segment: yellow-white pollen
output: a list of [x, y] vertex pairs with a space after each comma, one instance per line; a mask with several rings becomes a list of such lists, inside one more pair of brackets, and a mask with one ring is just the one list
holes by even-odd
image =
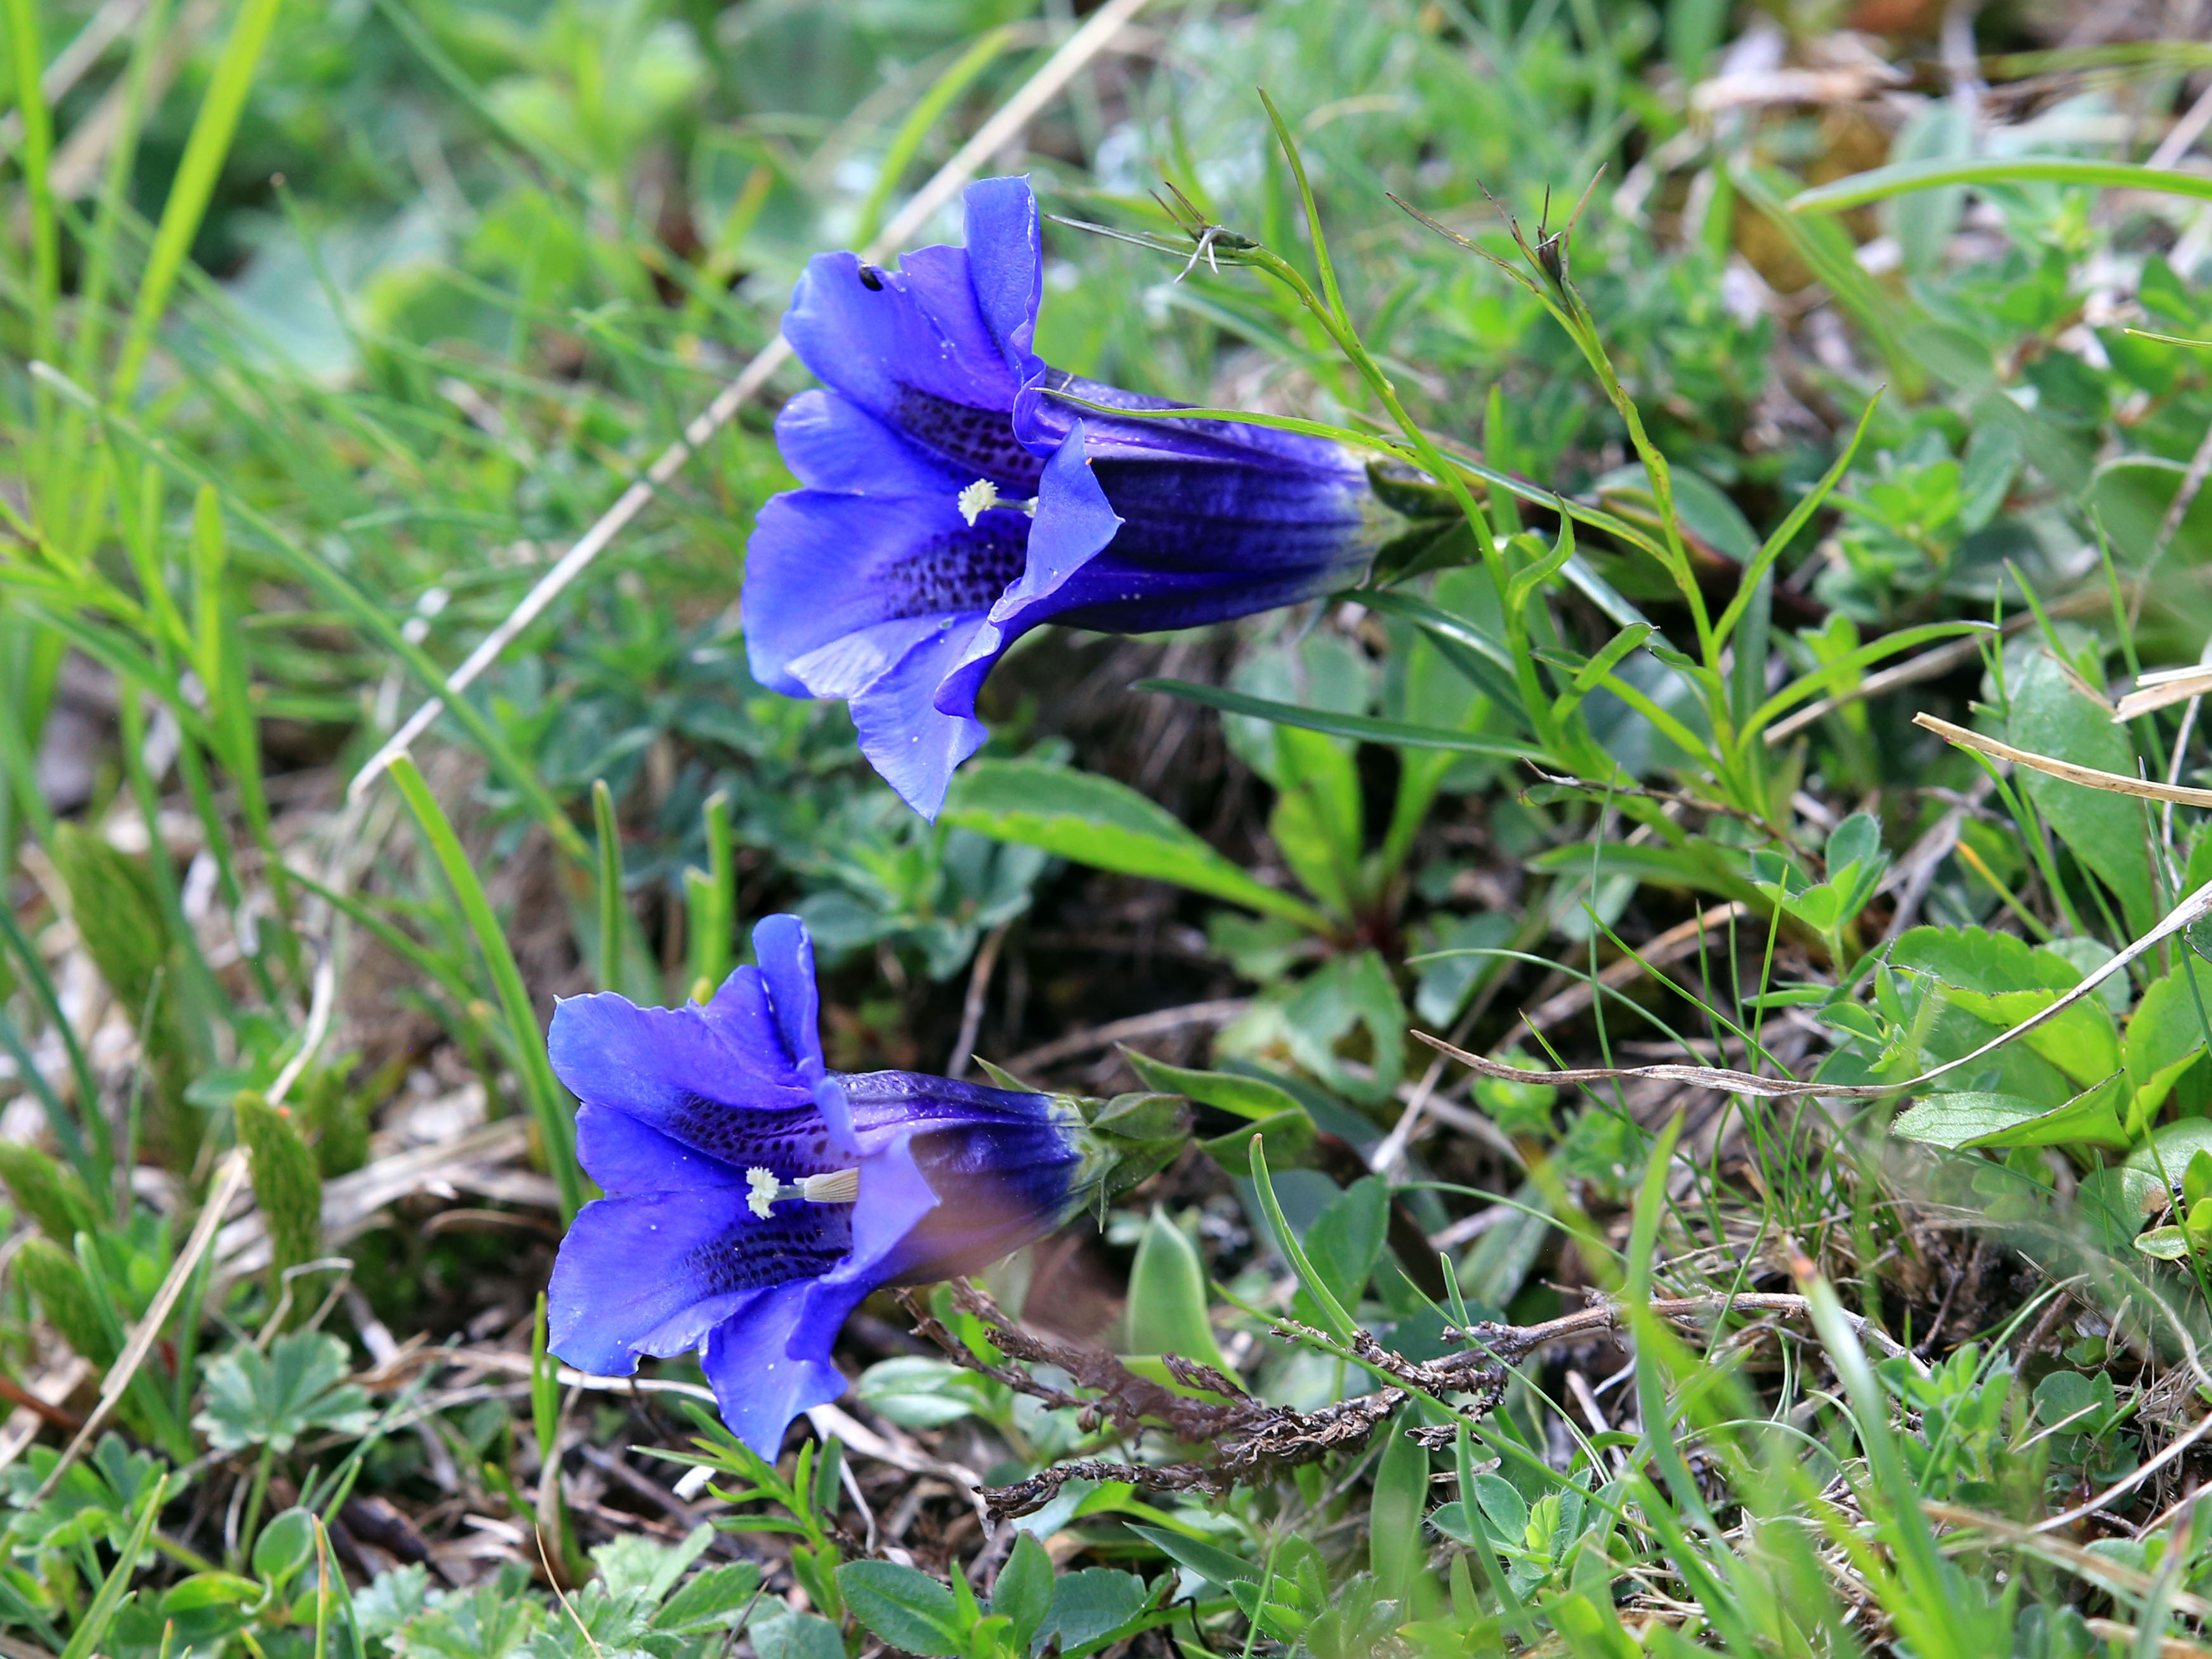
[[850, 1168], [808, 1176], [795, 1183], [781, 1183], [772, 1171], [760, 1166], [747, 1169], [748, 1206], [757, 1218], [769, 1218], [775, 1201], [794, 1200], [822, 1205], [856, 1203], [860, 1188], [860, 1170]]
[[775, 1175], [765, 1168], [753, 1167], [745, 1171], [749, 1190], [748, 1206], [757, 1218], [767, 1218], [770, 1216], [772, 1204], [781, 1193], [781, 1184]]
[[973, 526], [981, 514], [1000, 504], [1000, 495], [996, 484], [989, 479], [979, 478], [962, 489], [956, 499], [957, 507], [969, 526]]

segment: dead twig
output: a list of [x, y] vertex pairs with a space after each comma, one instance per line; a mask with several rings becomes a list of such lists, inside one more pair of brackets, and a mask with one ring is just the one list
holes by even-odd
[[[934, 1341], [954, 1362], [1052, 1407], [1075, 1409], [1085, 1433], [1108, 1424], [1133, 1441], [1150, 1429], [1208, 1449], [1203, 1458], [1160, 1466], [1133, 1466], [1088, 1460], [1045, 1469], [1020, 1483], [981, 1493], [992, 1516], [1001, 1519], [1040, 1509], [1071, 1479], [1116, 1479], [1151, 1491], [1223, 1492], [1237, 1483], [1262, 1480], [1340, 1451], [1358, 1449], [1414, 1394], [1433, 1398], [1462, 1416], [1480, 1417], [1501, 1400], [1513, 1369], [1545, 1347], [1618, 1333], [1629, 1317], [1626, 1305], [1609, 1300], [1538, 1325], [1515, 1326], [1487, 1322], [1448, 1334], [1468, 1344], [1466, 1352], [1429, 1361], [1409, 1361], [1363, 1331], [1354, 1333], [1349, 1353], [1389, 1385], [1308, 1413], [1259, 1401], [1218, 1370], [1170, 1354], [1163, 1361], [1176, 1382], [1212, 1397], [1181, 1394], [1132, 1372], [1111, 1352], [1043, 1336], [1017, 1323], [974, 1286], [957, 1281], [950, 1287], [957, 1306], [984, 1323], [1006, 1363], [987, 1361], [947, 1328], [909, 1291], [899, 1294], [919, 1333]], [[1652, 1299], [1648, 1310], [1668, 1322], [1702, 1330], [1704, 1322], [1738, 1315], [1804, 1316], [1808, 1300], [1797, 1294], [1745, 1293]], [[1848, 1316], [1859, 1339], [1883, 1354], [1920, 1363], [1863, 1318]], [[1279, 1319], [1276, 1332], [1294, 1340], [1331, 1346], [1328, 1338], [1292, 1320]], [[1072, 1389], [1039, 1380], [1028, 1367], [1052, 1366], [1071, 1379]], [[1449, 1429], [1417, 1431], [1425, 1443]]]
[[1120, 1043], [1139, 1042], [1194, 1026], [1225, 1024], [1242, 1015], [1249, 1006], [1249, 999], [1233, 998], [1194, 1003], [1112, 1022], [1077, 1031], [1014, 1056], [1006, 1063], [1005, 1069], [1017, 1075], [1024, 1075]]

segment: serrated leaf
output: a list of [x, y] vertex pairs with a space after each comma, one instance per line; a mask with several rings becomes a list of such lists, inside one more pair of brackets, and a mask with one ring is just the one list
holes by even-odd
[[1057, 1637], [1061, 1653], [1067, 1654], [1115, 1632], [1143, 1611], [1148, 1601], [1145, 1583], [1134, 1574], [1108, 1568], [1092, 1568], [1062, 1575], [1057, 1581], [1049, 1613], [1037, 1636], [1047, 1642]]
[[1050, 1611], [1055, 1584], [1054, 1568], [1049, 1555], [1032, 1532], [1022, 1530], [994, 1585], [989, 1609], [994, 1616], [1006, 1618], [1018, 1656], [1029, 1653]]
[[837, 1586], [853, 1615], [888, 1644], [927, 1659], [948, 1659], [963, 1650], [965, 1624], [952, 1589], [923, 1572], [886, 1561], [862, 1560], [843, 1564], [836, 1570]]
[[812, 1613], [788, 1613], [769, 1621], [750, 1623], [746, 1632], [758, 1659], [846, 1659], [844, 1644], [836, 1626]]
[[373, 1417], [366, 1391], [343, 1381], [349, 1367], [345, 1346], [336, 1338], [320, 1332], [301, 1332], [278, 1337], [265, 1355], [242, 1343], [226, 1351], [207, 1363], [205, 1407], [193, 1420], [217, 1449], [233, 1450], [264, 1443], [280, 1454], [289, 1450], [301, 1437], [316, 1429], [349, 1435], [365, 1432]]

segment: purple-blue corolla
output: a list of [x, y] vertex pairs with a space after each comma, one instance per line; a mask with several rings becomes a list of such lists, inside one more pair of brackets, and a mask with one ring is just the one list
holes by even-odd
[[708, 1004], [644, 1009], [612, 993], [561, 1001], [548, 1037], [552, 1066], [579, 1100], [577, 1153], [606, 1196], [583, 1207], [561, 1246], [549, 1291], [549, 1346], [562, 1360], [599, 1375], [629, 1375], [641, 1355], [669, 1357], [696, 1348], [726, 1424], [748, 1445], [771, 1461], [793, 1417], [843, 1392], [830, 1346], [848, 1314], [878, 1287], [932, 1282], [975, 1270], [1036, 1239], [1161, 1164], [1182, 1143], [1188, 1118], [1169, 1097], [1131, 1097], [1109, 1103], [984, 1086], [910, 1073], [837, 1073], [823, 1065], [811, 939], [794, 915], [767, 917], [752, 935], [759, 966], [738, 969]]
[[804, 487], [765, 503], [749, 544], [742, 609], [753, 676], [787, 695], [848, 698], [864, 754], [897, 793], [926, 817], [937, 815], [954, 769], [984, 741], [974, 704], [983, 679], [1017, 636], [1048, 620], [1106, 632], [1144, 632], [1199, 625], [1312, 599], [1353, 582], [1376, 550], [1371, 494], [1361, 463], [1335, 442], [1237, 422], [1115, 418], [1067, 399], [1137, 410], [1177, 407], [1051, 369], [1032, 349], [1043, 283], [1038, 210], [1025, 177], [978, 181], [964, 192], [966, 247], [931, 246], [904, 255], [896, 273], [866, 265], [848, 252], [817, 256], [798, 283], [783, 335], [827, 388], [793, 398], [775, 422], [782, 456]]

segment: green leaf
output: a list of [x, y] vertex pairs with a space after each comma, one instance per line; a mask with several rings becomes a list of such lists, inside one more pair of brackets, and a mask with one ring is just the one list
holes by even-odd
[[837, 1584], [849, 1611], [867, 1628], [890, 1645], [927, 1659], [948, 1659], [963, 1650], [966, 1625], [952, 1589], [923, 1572], [886, 1561], [862, 1560], [843, 1564], [836, 1570]]
[[1090, 1568], [1059, 1577], [1048, 1614], [1037, 1636], [1047, 1642], [1057, 1636], [1061, 1653], [1069, 1654], [1120, 1629], [1145, 1609], [1148, 1600], [1144, 1582], [1134, 1574], [1108, 1568]]
[[522, 1592], [528, 1581], [526, 1571], [518, 1567], [507, 1569], [466, 1595], [451, 1593], [410, 1619], [386, 1641], [395, 1659], [502, 1659], [523, 1647], [544, 1620], [540, 1607]]
[[1257, 1584], [1261, 1577], [1261, 1567], [1212, 1544], [1170, 1529], [1131, 1523], [1127, 1529], [1149, 1542], [1177, 1564], [1224, 1589], [1238, 1582]]
[[756, 1562], [742, 1561], [719, 1564], [699, 1571], [664, 1601], [651, 1620], [655, 1628], [683, 1635], [696, 1635], [732, 1629], [738, 1618], [759, 1591], [762, 1571]]
[[2201, 1150], [2192, 1155], [2184, 1172], [2183, 1185], [2185, 1200], [2192, 1210], [2212, 1194], [2212, 1151]]
[[1310, 1167], [1318, 1131], [1310, 1114], [1301, 1106], [1255, 1121], [1220, 1135], [1200, 1140], [1197, 1145], [1228, 1174], [1249, 1179], [1251, 1175], [1249, 1142], [1255, 1133], [1261, 1136], [1269, 1165], [1282, 1168]]
[[1178, 1067], [1123, 1047], [1120, 1052], [1141, 1080], [1156, 1091], [1182, 1095], [1191, 1101], [1256, 1121], [1293, 1111], [1304, 1113], [1297, 1098], [1275, 1083], [1241, 1074]]
[[2128, 1110], [2128, 1126], [2137, 1133], [2151, 1121], [2182, 1075], [2205, 1055], [2205, 1010], [2212, 1007], [2212, 975], [2185, 956], [2178, 966], [2148, 987], [2129, 1021], [2124, 1044], [2124, 1060], [2132, 1097]]
[[[2084, 977], [2079, 967], [2051, 951], [2038, 949], [2016, 936], [1978, 929], [1922, 927], [1908, 931], [1891, 947], [1890, 966], [1923, 972], [1939, 982], [1945, 1001], [1990, 1024], [2007, 1029], [2049, 1007]], [[2085, 997], [2019, 1040], [2027, 1048], [2054, 1065], [2078, 1086], [2099, 1084], [2121, 1067], [2119, 1036], [2108, 1009], [2096, 997]]]
[[[1376, 1104], [1390, 1099], [1402, 1075], [1407, 1016], [1390, 972], [1377, 952], [1370, 949], [1334, 958], [1297, 985], [1283, 1006], [1288, 1046], [1299, 1064], [1338, 1093], [1365, 1103]], [[1371, 1077], [1355, 1077], [1340, 1063], [1339, 1044], [1363, 1031], [1370, 1054]]]
[[1376, 1469], [1370, 1501], [1370, 1566], [1382, 1595], [1404, 1606], [1409, 1601], [1414, 1574], [1425, 1565], [1427, 1550], [1420, 1527], [1428, 1497], [1430, 1460], [1428, 1450], [1402, 1431], [1412, 1425], [1400, 1419], [1411, 1416], [1409, 1408], [1383, 1427], [1383, 1449]]
[[972, 764], [957, 778], [939, 823], [975, 830], [994, 839], [1032, 846], [1094, 867], [1173, 883], [1255, 910], [1288, 917], [1316, 933], [1328, 935], [1335, 924], [1310, 903], [1258, 882], [1155, 803], [1111, 779], [1033, 763], [988, 761]]
[[983, 1403], [975, 1374], [927, 1355], [898, 1355], [868, 1366], [856, 1382], [856, 1395], [873, 1410], [902, 1427], [916, 1429], [939, 1428], [975, 1413]]
[[2185, 1118], [2160, 1127], [2126, 1158], [2124, 1168], [2147, 1172], [2163, 1180], [2179, 1182], [2197, 1151], [2212, 1150], [2212, 1118]]
[[205, 1408], [192, 1420], [217, 1449], [228, 1451], [264, 1443], [279, 1454], [289, 1451], [301, 1437], [317, 1429], [356, 1436], [367, 1431], [373, 1415], [365, 1390], [343, 1380], [349, 1368], [345, 1346], [335, 1337], [319, 1332], [300, 1332], [277, 1337], [265, 1355], [246, 1344], [237, 1345], [207, 1362]]
[[[2150, 930], [2160, 917], [2145, 839], [2145, 819], [2141, 804], [2130, 798], [2024, 769], [2021, 779], [2032, 803], [2080, 861], [2106, 883], [2120, 900], [2125, 926], [2136, 937]], [[2136, 775], [2136, 758], [2124, 726], [2114, 725], [2106, 702], [2084, 692], [2049, 651], [2038, 650], [2008, 680], [2011, 704], [2007, 738], [2016, 748], [2122, 775]]]
[[1491, 629], [1462, 615], [1411, 594], [1393, 590], [1362, 591], [1360, 599], [1371, 610], [1402, 618], [1418, 627], [1446, 661], [1486, 695], [1516, 717], [1524, 714], [1522, 699], [1514, 678], [1514, 661], [1506, 647]]
[[1169, 679], [1144, 679], [1133, 684], [1131, 690], [1165, 693], [1221, 710], [1337, 737], [1404, 747], [1431, 748], [1510, 759], [1540, 758], [1538, 751], [1525, 746], [1451, 730], [1353, 714], [1333, 713], [1249, 696], [1227, 689]]
[[1899, 1115], [1890, 1129], [1898, 1137], [1954, 1148], [2005, 1149], [2027, 1146], [2094, 1146], [2124, 1152], [2133, 1143], [2117, 1115], [2118, 1091], [2100, 1084], [2057, 1108], [2048, 1108], [2015, 1096], [1972, 1091], [1936, 1094]]
[[1128, 1352], [1142, 1355], [1173, 1354], [1229, 1373], [1210, 1324], [1203, 1267], [1194, 1246], [1164, 1208], [1156, 1207], [1151, 1215], [1130, 1272], [1127, 1304]]
[[1274, 732], [1279, 795], [1269, 818], [1269, 833], [1300, 883], [1340, 915], [1350, 915], [1358, 908], [1359, 868], [1364, 843], [1364, 823], [1358, 771], [1351, 753], [1328, 738], [1310, 732], [1279, 727]]
[[570, 1221], [583, 1202], [584, 1180], [575, 1156], [574, 1103], [551, 1071], [538, 1018], [511, 948], [477, 872], [452, 825], [411, 757], [403, 753], [392, 762], [388, 772], [443, 873], [488, 969], [507, 1021], [524, 1092], [538, 1129], [539, 1151], [557, 1185], [562, 1218]]
[[2041, 155], [2015, 155], [1978, 159], [1935, 159], [1897, 163], [1853, 174], [1798, 193], [1787, 203], [1790, 212], [1837, 212], [1907, 192], [1960, 185], [1976, 187], [1996, 184], [2050, 183], [2108, 189], [2154, 191], [2212, 200], [2212, 179], [2197, 173], [2090, 159]]
[[2187, 1232], [2184, 1227], [2168, 1224], [2148, 1230], [2138, 1235], [2133, 1242], [2135, 1249], [2145, 1255], [2161, 1260], [2177, 1261], [2187, 1258], [2191, 1249]]
[[158, 1476], [152, 1490], [147, 1493], [135, 1526], [100, 1589], [77, 1623], [61, 1659], [88, 1659], [100, 1645], [123, 1601], [125, 1592], [160, 1514], [167, 1488], [166, 1480]]
[[295, 1506], [270, 1518], [255, 1539], [251, 1558], [253, 1571], [279, 1589], [313, 1559], [315, 1553], [314, 1518], [312, 1510]]
[[1028, 1655], [1050, 1611], [1055, 1584], [1054, 1569], [1049, 1555], [1033, 1533], [1024, 1530], [1018, 1534], [1012, 1550], [996, 1582], [990, 1606], [991, 1613], [1008, 1619], [1017, 1655]]
[[813, 1613], [791, 1613], [767, 1621], [749, 1623], [746, 1633], [759, 1659], [846, 1659], [844, 1644], [836, 1626]]
[[1346, 1310], [1356, 1308], [1380, 1257], [1389, 1228], [1389, 1184], [1382, 1176], [1364, 1177], [1329, 1203], [1306, 1230], [1301, 1242], [1314, 1268], [1337, 1302]]

